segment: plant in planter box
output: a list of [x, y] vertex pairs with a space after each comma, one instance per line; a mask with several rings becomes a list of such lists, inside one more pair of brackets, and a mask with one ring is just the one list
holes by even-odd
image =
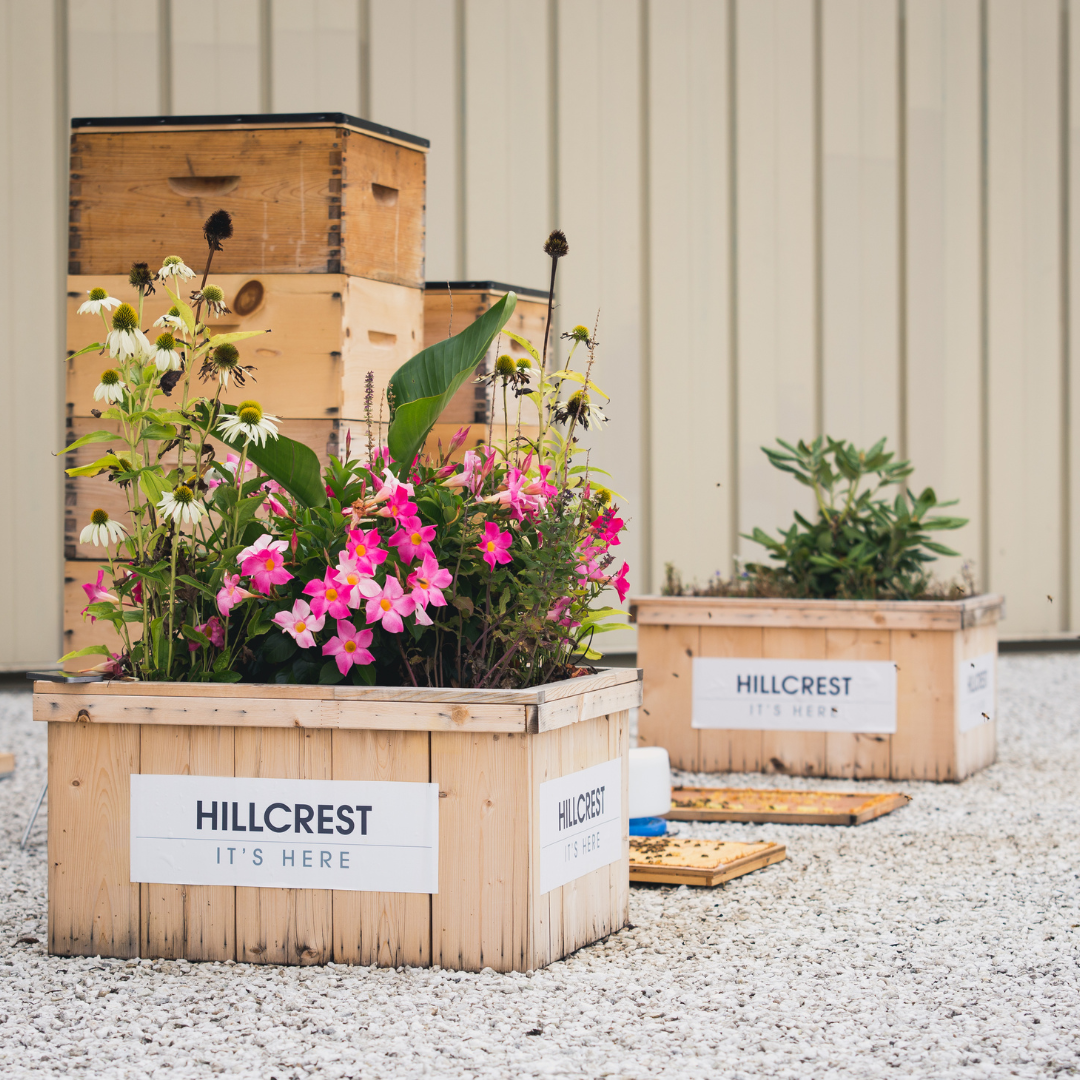
[[[820, 436], [810, 444], [801, 441], [795, 446], [778, 439], [781, 449], [762, 448], [772, 464], [813, 491], [818, 514], [813, 522], [796, 510], [792, 525], [777, 538], [756, 527], [745, 537], [765, 546], [776, 565], [747, 563], [743, 575], [728, 582], [716, 577], [705, 588], [686, 590], [676, 569], [668, 564], [663, 595], [755, 596], [830, 599], [913, 599], [942, 598], [943, 587], [933, 583], [927, 566], [940, 555], [953, 556], [958, 553], [931, 538], [931, 533], [963, 527], [968, 519], [931, 514], [934, 509], [955, 505], [956, 500], [941, 503], [929, 486], [916, 496], [901, 485], [914, 469], [907, 461], [896, 461], [882, 439], [869, 450], [859, 450], [849, 442]], [[971, 588], [946, 587], [949, 599], [964, 595]], [[882, 496], [884, 489], [900, 486], [892, 500]]]
[[[599, 599], [609, 586], [625, 597], [627, 566], [611, 554], [625, 525], [609, 491], [596, 485], [575, 434], [605, 420], [594, 400], [604, 396], [590, 379], [596, 335], [575, 327], [570, 358], [561, 370], [547, 370], [547, 351], [511, 334], [530, 354], [528, 365], [500, 356], [490, 379], [494, 398], [503, 402], [503, 438], [466, 453], [463, 466], [418, 456], [439, 415], [503, 330], [517, 299], [509, 294], [460, 334], [422, 351], [394, 374], [387, 395], [390, 418], [387, 446], [376, 446], [370, 375], [365, 445], [358, 454], [352, 435], [322, 477], [314, 451], [279, 434], [276, 421], [249, 398], [231, 406], [223, 398], [243, 393], [248, 376], [234, 343], [251, 333], [214, 335], [208, 325], [227, 311], [222, 293], [208, 278], [214, 254], [232, 234], [229, 216], [220, 210], [205, 223], [209, 253], [199, 289], [181, 295], [193, 272], [176, 257], [154, 274], [142, 263], [132, 269], [133, 304], [93, 292], [84, 308], [104, 320], [105, 338], [81, 351], [109, 352], [111, 362], [95, 393], [112, 428], [86, 434], [67, 450], [91, 443], [112, 444], [101, 458], [68, 474], [88, 476], [106, 472], [128, 495], [128, 517], [120, 523], [95, 510], [82, 538], [109, 547], [112, 555], [89, 592], [88, 617], [112, 623], [125, 640], [119, 656], [101, 644], [66, 656], [105, 655], [100, 671], [144, 679], [521, 688], [567, 676], [599, 654], [591, 645], [596, 633], [617, 627], [620, 614]], [[155, 287], [165, 288], [174, 305], [157, 334], [142, 327], [143, 298]], [[540, 434], [533, 443], [520, 434], [522, 406], [537, 409]], [[554, 233], [545, 248], [552, 260], [552, 288], [566, 238]], [[571, 366], [579, 345], [589, 354], [583, 371]], [[464, 443], [468, 429], [457, 433], [450, 454]]]

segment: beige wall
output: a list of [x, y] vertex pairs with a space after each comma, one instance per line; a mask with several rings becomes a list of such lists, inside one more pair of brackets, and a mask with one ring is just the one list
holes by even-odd
[[958, 498], [971, 523], [956, 537], [983, 585], [1008, 595], [1007, 635], [1062, 632], [1080, 624], [1080, 503], [1069, 478], [1080, 474], [1080, 377], [1070, 378], [1073, 311], [1079, 311], [1080, 186], [1080, 15], [1075, 0], [493, 0], [60, 0], [33, 6], [33, 33], [19, 5], [4, 5], [0, 33], [6, 55], [1, 212], [5, 215], [3, 313], [35, 311], [32, 323], [5, 318], [1, 359], [6, 459], [1, 581], [21, 627], [0, 631], [0, 661], [12, 668], [47, 659], [58, 636], [57, 509], [59, 465], [49, 456], [58, 428], [59, 365], [26, 367], [26, 354], [59, 355], [55, 302], [40, 297], [59, 286], [56, 147], [66, 73], [56, 68], [53, 43], [69, 38], [68, 115], [330, 110], [356, 113], [429, 138], [428, 278], [492, 278], [538, 288], [546, 282], [541, 239], [554, 224], [567, 230], [572, 252], [561, 268], [560, 329], [600, 316], [600, 383], [612, 394], [610, 430], [595, 438], [595, 460], [612, 467], [633, 524], [626, 551], [636, 592], [654, 588], [667, 560], [700, 579], [754, 553], [740, 532], [787, 523], [797, 490], [760, 455], [761, 444], [826, 432], [868, 444], [882, 435], [916, 462], [915, 483]]

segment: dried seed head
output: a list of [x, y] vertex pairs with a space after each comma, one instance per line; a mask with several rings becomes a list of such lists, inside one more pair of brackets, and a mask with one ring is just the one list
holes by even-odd
[[589, 333], [588, 328], [580, 324], [576, 326], [564, 336], [577, 342], [584, 343], [588, 343], [589, 339]]
[[99, 508], [92, 511], [90, 517], [91, 524], [97, 526], [105, 525], [109, 520], [109, 514], [104, 510]]
[[176, 305], [172, 305], [167, 313], [169, 317], [178, 318], [180, 317], [180, 310]]
[[109, 386], [118, 384], [120, 381], [120, 374], [114, 369], [106, 369], [101, 375], [100, 382], [105, 385]]
[[564, 257], [568, 254], [568, 242], [564, 233], [561, 230], [557, 229], [552, 231], [543, 247], [544, 252], [552, 258], [557, 259]]
[[145, 262], [134, 262], [131, 266], [129, 273], [129, 283], [132, 287], [147, 290], [153, 290], [153, 276], [148, 264]]
[[120, 331], [130, 331], [136, 329], [138, 325], [138, 317], [134, 308], [126, 302], [119, 305], [113, 314], [111, 321], [112, 329]]
[[213, 361], [215, 366], [220, 369], [231, 370], [235, 368], [239, 360], [239, 352], [235, 345], [228, 343], [224, 343], [215, 348], [213, 354]]
[[570, 417], [579, 418], [586, 410], [589, 400], [588, 395], [583, 391], [579, 390], [570, 396], [566, 403], [565, 408], [566, 412]]
[[224, 298], [223, 290], [218, 286], [214, 284], [207, 284], [201, 291], [202, 297], [205, 301], [211, 304], [218, 304], [223, 302]]
[[176, 346], [176, 342], [174, 337], [171, 333], [165, 332], [158, 336], [155, 342], [155, 348], [160, 349], [173, 350]]
[[230, 239], [233, 234], [233, 225], [231, 215], [223, 209], [219, 209], [210, 215], [204, 224], [204, 235], [209, 245], [212, 250], [221, 250], [221, 242]]
[[171, 255], [164, 258], [163, 262], [163, 266], [175, 266], [183, 264], [183, 260], [179, 256]]
[[89, 291], [89, 299], [92, 301], [100, 301], [106, 299], [108, 295], [107, 291], [104, 288], [96, 287]]
[[517, 367], [512, 357], [507, 354], [503, 354], [497, 358], [495, 365], [495, 373], [505, 379], [512, 377], [516, 374]]

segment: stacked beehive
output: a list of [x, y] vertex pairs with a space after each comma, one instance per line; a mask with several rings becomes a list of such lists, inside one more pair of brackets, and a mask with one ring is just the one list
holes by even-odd
[[[221, 207], [233, 214], [234, 236], [214, 258], [210, 280], [222, 287], [231, 312], [212, 323], [215, 333], [270, 329], [272, 334], [238, 343], [243, 363], [254, 365], [256, 384], [226, 395], [231, 404], [250, 396], [282, 420], [281, 432], [309, 444], [324, 459], [337, 452], [347, 426], [361, 434], [367, 371], [374, 371], [376, 410], [392, 373], [421, 348], [424, 337], [424, 237], [426, 140], [341, 114], [307, 114], [282, 116], [174, 117], [72, 121], [67, 349], [72, 353], [95, 339], [101, 327], [75, 311], [89, 289], [99, 286], [121, 299], [131, 299], [126, 273], [136, 259], [157, 267], [167, 255], [178, 255], [200, 270], [206, 255], [201, 223]], [[80, 531], [97, 505], [123, 520], [126, 498], [104, 477], [68, 480], [65, 493], [65, 651], [106, 639], [99, 626], [91, 628], [77, 613], [86, 605], [81, 584], [94, 578], [105, 550], [77, 543]], [[91, 416], [94, 389], [107, 360], [93, 353], [68, 360], [66, 404], [69, 442], [103, 425]], [[144, 329], [169, 308], [169, 298], [161, 289], [144, 304]], [[100, 444], [66, 456], [66, 468], [101, 456]]]

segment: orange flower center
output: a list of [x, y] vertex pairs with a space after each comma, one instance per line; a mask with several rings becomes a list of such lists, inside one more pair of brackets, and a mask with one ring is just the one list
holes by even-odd
[[429, 582], [425, 579], [417, 579], [416, 583], [421, 589], [426, 590], [430, 587]]
[[419, 546], [422, 542], [422, 538], [421, 533], [415, 532], [411, 534], [411, 544], [414, 546]]
[[356, 651], [357, 647], [355, 640], [348, 639], [343, 644], [343, 648], [345, 652], [350, 653]]
[[392, 607], [391, 601], [384, 598], [380, 600], [380, 606], [383, 611], [390, 611]]
[[332, 588], [328, 588], [325, 593], [325, 597], [330, 601], [335, 601], [338, 599], [338, 595], [337, 590]]
[[357, 557], [364, 557], [366, 554], [366, 546], [357, 544], [355, 548], [355, 553]]
[[302, 621], [297, 621], [294, 625], [294, 629], [298, 634], [302, 634], [306, 629], [306, 624]]
[[486, 545], [486, 550], [492, 553], [496, 551], [496, 545], [494, 541], [488, 541]]
[[275, 560], [273, 556], [269, 556], [265, 562], [265, 569], [268, 571], [273, 571], [276, 564]]
[[359, 575], [351, 572], [346, 575], [346, 579], [348, 584], [354, 586], [358, 583], [359, 579]]

